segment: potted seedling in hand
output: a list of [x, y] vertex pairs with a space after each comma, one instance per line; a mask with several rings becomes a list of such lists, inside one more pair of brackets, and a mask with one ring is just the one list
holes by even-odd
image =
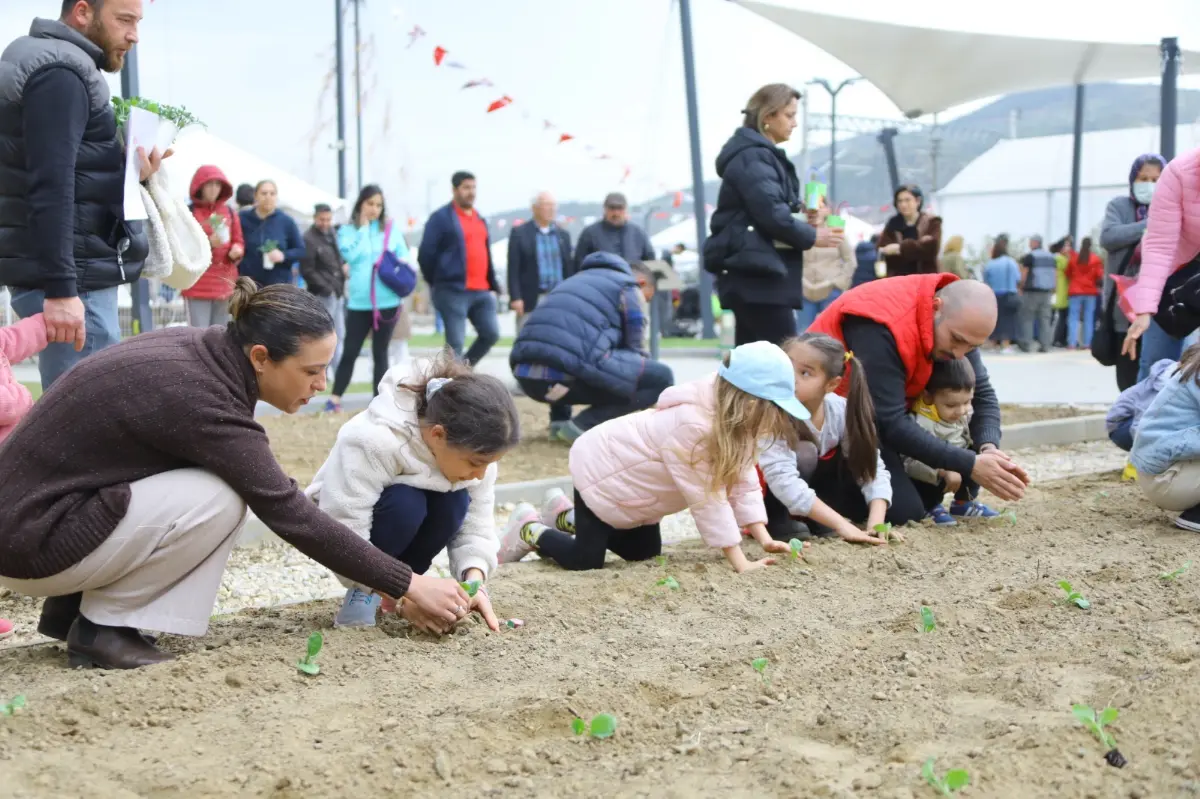
[[230, 228], [225, 218], [220, 213], [213, 213], [209, 218], [209, 223], [217, 244], [222, 245], [229, 244], [231, 240], [231, 233]]
[[279, 243], [273, 239], [266, 239], [259, 248], [259, 252], [262, 254], [263, 262], [263, 269], [268, 271], [273, 269], [275, 265], [283, 260], [283, 255], [279, 248]]

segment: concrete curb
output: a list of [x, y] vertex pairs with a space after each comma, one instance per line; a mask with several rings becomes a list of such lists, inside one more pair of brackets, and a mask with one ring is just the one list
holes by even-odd
[[[1107, 439], [1104, 414], [1045, 420], [1013, 425], [1004, 429], [1003, 446], [1007, 449], [1059, 446]], [[552, 488], [559, 488], [570, 496], [574, 490], [569, 476], [556, 477], [497, 485], [495, 491], [496, 504], [527, 502], [537, 505], [542, 502], [545, 492]], [[251, 513], [242, 531], [236, 547], [252, 547], [281, 540]]]

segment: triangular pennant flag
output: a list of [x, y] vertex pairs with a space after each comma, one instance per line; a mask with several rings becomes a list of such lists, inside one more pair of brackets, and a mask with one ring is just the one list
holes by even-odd
[[631, 168], [629, 166], [625, 166], [623, 176], [620, 182], [623, 184], [627, 181], [630, 176], [631, 172]]
[[672, 207], [678, 208], [682, 206], [683, 202], [683, 193], [680, 191], [676, 191], [673, 198]]
[[491, 87], [494, 85], [488, 78], [481, 78], [468, 81], [461, 88], [465, 90], [476, 87]]
[[548, 120], [544, 120], [543, 124], [544, 126], [544, 130], [550, 130], [555, 127], [553, 123]]
[[513, 102], [512, 98], [507, 95], [504, 95], [499, 99], [492, 102], [487, 109], [487, 114], [501, 109], [509, 105]]
[[424, 30], [418, 25], [414, 25], [408, 34], [409, 39], [408, 48], [411, 48], [416, 42], [420, 38], [426, 35]]
[[449, 68], [460, 69], [466, 69], [466, 66], [460, 62], [456, 61], [448, 61], [443, 64]]
[[433, 56], [435, 65], [440, 66], [448, 52], [446, 49], [440, 46], [436, 46], [433, 52]]
[[611, 156], [607, 154], [600, 154], [602, 155], [598, 156], [598, 160], [611, 160]]
[[571, 140], [575, 138], [574, 136], [568, 133], [562, 133], [559, 137], [558, 143], [563, 143]]

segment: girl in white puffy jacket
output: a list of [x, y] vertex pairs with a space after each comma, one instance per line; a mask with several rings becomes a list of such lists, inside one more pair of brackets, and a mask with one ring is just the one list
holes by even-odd
[[[342, 426], [335, 444], [307, 492], [323, 511], [372, 542], [375, 546], [410, 566], [416, 575], [428, 571], [436, 554], [448, 549], [452, 580], [480, 584], [473, 598], [463, 591], [455, 620], [427, 617], [411, 603], [401, 601], [395, 610], [420, 629], [443, 633], [472, 611], [478, 612], [493, 630], [499, 629], [483, 582], [496, 567], [499, 543], [494, 520], [494, 493], [499, 459], [520, 441], [518, 413], [508, 390], [497, 378], [473, 373], [469, 367], [444, 354], [427, 366], [424, 373], [405, 380], [401, 366], [388, 372], [379, 385], [379, 393], [365, 410]], [[340, 627], [374, 626], [379, 606], [392, 609], [392, 601], [342, 579], [349, 588], [334, 623]]]

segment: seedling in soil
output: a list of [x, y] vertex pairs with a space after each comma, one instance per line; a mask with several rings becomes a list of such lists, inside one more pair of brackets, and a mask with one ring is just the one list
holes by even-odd
[[617, 725], [617, 720], [612, 714], [602, 713], [593, 717], [590, 723], [577, 716], [572, 721], [572, 730], [577, 737], [586, 734], [595, 739], [605, 739], [613, 736]]
[[279, 249], [279, 243], [272, 239], [267, 239], [259, 248], [259, 253], [266, 254]]
[[306, 653], [304, 658], [296, 663], [296, 667], [302, 672], [311, 676], [319, 675], [320, 667], [314, 660], [321, 650], [323, 645], [323, 635], [319, 632], [314, 632], [308, 637]]
[[1119, 712], [1115, 707], [1107, 707], [1098, 713], [1088, 705], [1076, 704], [1071, 707], [1075, 717], [1096, 736], [1100, 743], [1106, 748], [1105, 759], [1112, 766], [1122, 768], [1127, 762], [1123, 755], [1116, 749], [1116, 741], [1112, 734], [1105, 729], [1117, 720]]
[[1159, 575], [1162, 580], [1173, 581], [1182, 576], [1190, 567], [1193, 561], [1189, 560], [1180, 567], [1170, 572], [1165, 572]]
[[677, 590], [680, 588], [680, 584], [675, 577], [668, 575], [658, 579], [655, 585], [665, 587], [670, 590]]
[[898, 531], [893, 532], [893, 526], [889, 521], [884, 523], [876, 524], [872, 529], [878, 538], [888, 542], [895, 540], [903, 542], [903, 538]]
[[755, 659], [751, 662], [752, 668], [759, 674], [762, 679], [764, 684], [768, 686], [770, 685], [770, 679], [766, 674], [766, 670], [769, 664], [769, 659], [764, 657]]
[[665, 568], [668, 560], [667, 556], [660, 554], [654, 558], [657, 565], [661, 568]]
[[1066, 580], [1060, 580], [1057, 584], [1066, 594], [1062, 601], [1066, 603], [1073, 604], [1082, 609], [1089, 609], [1091, 605], [1089, 601]]
[[1015, 526], [1017, 519], [1015, 512], [1010, 509], [1005, 509], [997, 516], [992, 521], [996, 523], [1006, 522], [1009, 526]]
[[934, 631], [937, 625], [933, 611], [927, 606], [922, 606], [920, 610], [920, 615], [922, 626], [922, 631], [926, 633]]
[[480, 581], [470, 581], [468, 582], [460, 582], [459, 584], [468, 595], [470, 597], [474, 598], [480, 589], [482, 584]]
[[939, 777], [934, 770], [934, 758], [929, 758], [922, 767], [922, 775], [928, 784], [944, 796], [949, 796], [970, 784], [970, 779], [968, 771], [964, 769], [952, 769], [943, 776]]
[[0, 703], [0, 716], [12, 716], [18, 711], [22, 710], [26, 705], [26, 700], [24, 695], [17, 695], [6, 703]]
[[800, 560], [804, 546], [803, 541], [797, 538], [792, 538], [789, 542], [791, 560]]

